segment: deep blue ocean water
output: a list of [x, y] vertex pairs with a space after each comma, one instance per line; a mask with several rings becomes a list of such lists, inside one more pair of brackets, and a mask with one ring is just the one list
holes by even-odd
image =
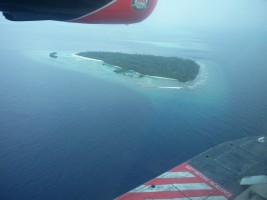
[[[0, 62], [0, 200], [71, 199], [103, 200], [115, 198], [148, 180], [166, 171], [209, 148], [222, 142], [243, 137], [267, 134], [267, 78], [267, 41], [263, 34], [240, 36], [240, 34], [222, 35], [201, 35], [201, 40], [193, 40], [191, 35], [182, 35], [188, 43], [179, 46], [180, 42], [173, 33], [168, 35], [167, 40], [158, 44], [159, 38], [145, 43], [146, 38], [136, 40], [109, 40], [99, 45], [97, 41], [87, 49], [95, 49], [145, 53], [170, 56], [176, 55], [194, 58], [206, 65], [208, 77], [199, 87], [174, 90], [146, 88], [123, 81], [118, 81], [79, 70], [70, 69], [65, 66], [74, 64], [67, 62], [60, 67], [52, 64], [48, 54], [44, 54], [49, 62], [41, 61], [28, 55], [39, 50], [53, 51], [55, 49], [30, 47], [25, 48], [1, 47]], [[84, 46], [76, 45], [75, 50], [86, 50]], [[72, 50], [70, 46], [66, 45], [66, 49]], [[59, 51], [65, 49], [57, 47]]]

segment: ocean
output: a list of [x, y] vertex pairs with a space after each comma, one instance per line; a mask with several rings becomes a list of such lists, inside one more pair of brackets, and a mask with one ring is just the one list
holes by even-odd
[[[267, 134], [267, 78], [267, 43], [266, 34], [261, 33], [245, 34], [224, 33], [166, 32], [164, 35], [116, 38], [90, 40], [90, 45], [86, 45], [82, 42], [70, 42], [56, 39], [46, 42], [34, 39], [25, 41], [18, 45], [13, 43], [8, 46], [1, 46], [0, 63], [0, 200], [37, 200], [58, 199], [71, 200], [76, 199], [105, 200], [112, 199], [130, 190], [210, 148], [220, 143], [239, 138]], [[139, 53], [169, 56], [178, 56], [196, 59], [202, 66], [202, 73], [193, 83], [184, 84], [152, 79], [136, 79], [115, 74], [93, 62], [74, 57], [74, 53], [85, 50], [118, 51], [129, 53]], [[59, 56], [56, 60], [48, 56], [51, 51], [57, 51]]]

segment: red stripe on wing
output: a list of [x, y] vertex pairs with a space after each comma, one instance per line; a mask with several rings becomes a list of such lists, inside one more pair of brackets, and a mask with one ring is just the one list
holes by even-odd
[[70, 22], [85, 23], [106, 24], [125, 24], [136, 23], [141, 21], [148, 17], [152, 12], [156, 6], [157, 0], [150, 0], [149, 3], [148, 7], [142, 10], [137, 10], [133, 8], [132, 4], [132, 0], [117, 0], [102, 8], [97, 11], [87, 15], [81, 17], [77, 19], [70, 20]]

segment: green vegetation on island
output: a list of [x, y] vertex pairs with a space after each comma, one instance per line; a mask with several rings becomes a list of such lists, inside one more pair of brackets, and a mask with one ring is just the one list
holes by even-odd
[[76, 55], [80, 56], [100, 60], [107, 64], [120, 67], [114, 71], [120, 73], [127, 75], [126, 73], [132, 73], [135, 77], [136, 73], [140, 77], [144, 75], [155, 76], [176, 79], [181, 82], [185, 82], [190, 81], [195, 79], [199, 72], [200, 66], [194, 60], [175, 57], [166, 57], [149, 55], [131, 54], [120, 53], [104, 52], [81, 52]]

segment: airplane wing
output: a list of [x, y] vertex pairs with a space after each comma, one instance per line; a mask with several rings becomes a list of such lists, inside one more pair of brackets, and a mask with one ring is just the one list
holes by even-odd
[[225, 200], [229, 199], [240, 200], [267, 200], [267, 137], [252, 137], [233, 141], [221, 144], [195, 157], [184, 163], [161, 175], [156, 178], [151, 180], [119, 197], [114, 200], [143, 200], [147, 199], [162, 200]]
[[157, 4], [157, 0], [0, 0], [0, 11], [2, 12], [6, 19], [13, 21], [28, 21], [51, 20], [80, 23], [105, 24], [127, 24], [136, 23], [141, 21], [147, 18], [152, 12]]

